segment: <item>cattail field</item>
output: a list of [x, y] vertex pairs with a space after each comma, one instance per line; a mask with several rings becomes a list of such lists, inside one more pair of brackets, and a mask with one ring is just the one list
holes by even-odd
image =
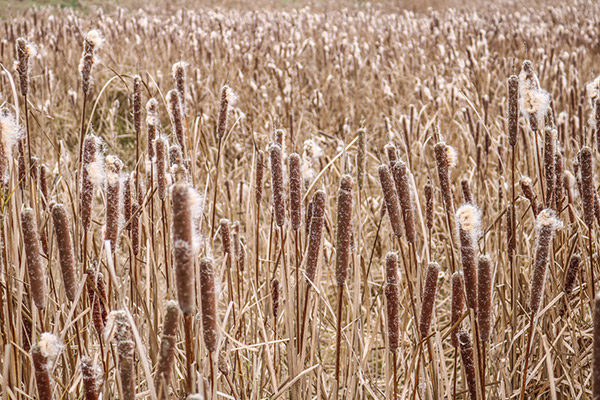
[[522, 2], [508, 0], [450, 5], [438, 0], [412, 9], [409, 2], [261, 2], [250, 7], [233, 1], [220, 6], [191, 0], [174, 6], [149, 2], [143, 7], [24, 7], [0, 14], [0, 398], [5, 400], [330, 399], [600, 399], [600, 3], [586, 0]]

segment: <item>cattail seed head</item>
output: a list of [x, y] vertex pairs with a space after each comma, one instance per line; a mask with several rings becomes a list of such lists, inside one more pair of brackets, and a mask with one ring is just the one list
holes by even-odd
[[424, 188], [425, 199], [426, 211], [426, 225], [428, 230], [431, 230], [433, 228], [434, 214], [433, 186], [429, 179]]
[[555, 209], [559, 210], [564, 200], [564, 172], [563, 157], [561, 151], [557, 150], [555, 154], [555, 176], [554, 195], [554, 199]]
[[594, 182], [592, 158], [592, 153], [589, 147], [585, 146], [578, 152], [578, 159], [580, 167], [581, 193], [584, 212], [584, 221], [589, 228], [593, 225], [595, 215], [594, 214], [594, 195], [595, 191], [594, 186]]
[[66, 296], [72, 303], [75, 299], [77, 288], [77, 280], [75, 272], [75, 262], [73, 244], [69, 226], [69, 221], [65, 205], [56, 203], [52, 208], [53, 223], [59, 252], [60, 264]]
[[34, 209], [26, 208], [21, 213], [21, 219], [23, 239], [30, 287], [30, 292], [35, 304], [38, 309], [45, 309], [47, 298], [47, 289], [45, 272], [42, 265], [42, 261], [40, 253], [40, 242]]
[[422, 297], [422, 305], [419, 326], [419, 331], [422, 339], [428, 336], [434, 309], [437, 286], [440, 269], [440, 265], [435, 262], [430, 262], [426, 274], [424, 287]]
[[160, 123], [159, 119], [158, 110], [158, 101], [154, 98], [150, 98], [146, 104], [146, 122], [148, 130], [147, 145], [148, 143], [147, 151], [148, 159], [151, 160], [155, 157], [154, 141], [156, 138], [158, 127]]
[[0, 184], [5, 187], [8, 183], [9, 175], [9, 163], [13, 156], [14, 146], [21, 142], [23, 135], [23, 129], [19, 125], [15, 116], [8, 108], [0, 108]]
[[264, 163], [264, 153], [261, 149], [256, 152], [255, 177], [255, 187], [254, 185], [255, 193], [255, 202], [259, 206], [262, 199], [263, 183]]
[[490, 258], [486, 255], [482, 255], [479, 257], [478, 270], [478, 302], [477, 315], [479, 327], [479, 337], [481, 341], [485, 342], [489, 340], [491, 335], [492, 293], [492, 264]]
[[105, 330], [105, 337], [107, 341], [114, 339], [116, 342], [118, 366], [118, 371], [121, 384], [123, 400], [135, 400], [136, 394], [136, 379], [134, 355], [135, 351], [135, 344], [133, 340], [132, 328], [129, 319], [125, 310], [115, 310], [110, 313], [108, 319]]
[[51, 385], [49, 367], [49, 362], [44, 352], [38, 344], [36, 344], [32, 347], [31, 352], [34, 368], [36, 384], [39, 400], [53, 400]]
[[475, 204], [473, 200], [473, 197], [471, 192], [470, 185], [468, 179], [467, 180], [466, 178], [461, 180], [461, 186], [463, 194], [464, 203], [473, 204]]
[[289, 180], [290, 202], [290, 216], [292, 228], [294, 231], [298, 231], [302, 225], [302, 184], [301, 161], [301, 157], [297, 153], [293, 153], [288, 156], [289, 168]]
[[[451, 325], [454, 326], [460, 319], [463, 313], [465, 304], [464, 297], [464, 276], [462, 271], [457, 271], [452, 274], [452, 286], [451, 309]], [[451, 332], [451, 342], [454, 347], [458, 346], [457, 334], [459, 330], [459, 325]]]
[[272, 289], [271, 293], [272, 301], [272, 306], [273, 316], [275, 321], [277, 320], [279, 307], [280, 303], [280, 285], [279, 281], [276, 277], [272, 282]]
[[168, 143], [166, 138], [162, 137], [158, 137], [155, 141], [156, 158], [156, 167], [157, 189], [159, 199], [163, 202], [166, 198], [167, 192], [167, 155]]
[[557, 129], [545, 129], [544, 134], [544, 164], [546, 187], [546, 204], [550, 206], [555, 187], [555, 163], [556, 143]]
[[181, 97], [176, 89], [172, 89], [167, 93], [167, 97], [168, 107], [169, 113], [172, 120], [172, 131], [183, 151], [185, 154], [185, 138], [183, 116], [183, 112], [182, 108]]
[[123, 165], [120, 159], [114, 155], [110, 155], [105, 158], [106, 166], [106, 220], [104, 230], [104, 240], [110, 241], [111, 247], [111, 252], [114, 253], [116, 249], [119, 230], [119, 216], [121, 196], [121, 190], [120, 173]]
[[388, 345], [391, 353], [395, 353], [399, 346], [399, 291], [398, 262], [398, 258], [397, 254], [393, 252], [389, 252], [386, 256], [386, 279], [385, 288], [386, 304], [388, 328]]
[[518, 101], [519, 89], [519, 81], [517, 75], [511, 75], [508, 80], [508, 128], [509, 144], [514, 147], [517, 142], [518, 127], [519, 115], [519, 105]]
[[186, 86], [186, 75], [188, 63], [184, 61], [179, 61], [173, 65], [172, 71], [174, 80], [175, 80], [177, 90], [181, 98], [182, 105], [185, 115], [185, 108]]
[[395, 184], [392, 178], [389, 167], [383, 163], [378, 169], [380, 181], [383, 193], [387, 211], [393, 231], [396, 237], [400, 237], [402, 233], [401, 226], [400, 206], [396, 189]]
[[477, 311], [477, 272], [476, 261], [477, 243], [481, 234], [481, 212], [477, 207], [471, 204], [464, 204], [456, 211], [456, 217], [459, 234], [461, 257], [464, 272], [467, 306]]
[[531, 178], [525, 176], [520, 179], [520, 183], [523, 195], [529, 200], [531, 207], [535, 218], [539, 213], [539, 206], [537, 202], [537, 197], [533, 191]]
[[471, 336], [467, 331], [463, 329], [457, 335], [458, 340], [460, 347], [462, 360], [469, 393], [469, 399], [473, 400], [477, 400], [477, 385], [475, 368], [473, 346]]
[[202, 316], [203, 334], [205, 345], [210, 352], [216, 351], [218, 338], [217, 326], [216, 305], [215, 285], [214, 276], [214, 270], [212, 260], [208, 258], [203, 258], [200, 263], [200, 284], [201, 294]]
[[123, 207], [123, 220], [126, 224], [125, 229], [129, 230], [131, 229], [130, 225], [130, 221], [132, 214], [132, 200], [131, 185], [131, 181], [130, 176], [126, 174], [123, 178], [121, 183], [122, 185]]
[[338, 196], [337, 233], [336, 260], [336, 281], [339, 286], [343, 286], [347, 279], [351, 254], [352, 224], [352, 190], [353, 180], [350, 175], [345, 175], [341, 178]]
[[230, 220], [224, 218], [220, 220], [220, 231], [223, 250], [224, 255], [226, 258], [227, 267], [230, 268], [231, 266], [231, 258], [233, 254], [233, 251], [231, 239], [231, 224]]
[[555, 211], [551, 209], [545, 209], [541, 211], [536, 220], [536, 231], [537, 235], [533, 269], [530, 291], [530, 311], [532, 316], [536, 315], [540, 307], [544, 290], [547, 269], [549, 261], [549, 257], [550, 245], [556, 230], [562, 228], [562, 223], [558, 218]]
[[506, 215], [507, 237], [507, 246], [508, 256], [509, 260], [511, 260], [516, 248], [516, 242], [515, 231], [513, 226], [512, 217], [512, 210], [511, 205], [507, 205]]
[[17, 39], [16, 43], [17, 57], [17, 70], [19, 77], [20, 89], [22, 96], [27, 96], [29, 87], [29, 78], [31, 66], [30, 59], [36, 56], [37, 52], [36, 46], [25, 38], [22, 37]]
[[566, 272], [563, 286], [564, 298], [560, 308], [559, 309], [559, 315], [562, 317], [565, 313], [567, 308], [567, 304], [569, 300], [576, 282], [581, 266], [581, 258], [579, 254], [573, 254]]
[[384, 149], [388, 158], [389, 164], [390, 166], [394, 164], [397, 160], [397, 149], [395, 145], [394, 144], [390, 142], [384, 146]]
[[92, 201], [93, 197], [94, 187], [104, 181], [105, 175], [104, 159], [100, 150], [102, 143], [101, 139], [91, 133], [84, 138], [82, 160], [82, 169], [79, 204], [80, 216], [84, 230], [89, 231], [91, 226]]
[[193, 224], [192, 217], [191, 190], [185, 182], [178, 182], [173, 186], [172, 193], [173, 240], [175, 257], [175, 268], [176, 282], [179, 305], [184, 314], [189, 315], [195, 311], [194, 274]]
[[320, 247], [322, 239], [322, 233], [324, 221], [326, 194], [322, 189], [315, 192], [313, 199], [313, 211], [310, 226], [310, 232], [306, 260], [306, 279], [309, 284], [315, 282], [316, 275], [320, 251]]
[[528, 116], [531, 128], [534, 132], [540, 129], [540, 123], [543, 123], [543, 119], [546, 114], [550, 104], [550, 96], [545, 90], [541, 89], [538, 78], [534, 70], [530, 60], [525, 60], [519, 77], [519, 100], [522, 113]]
[[98, 60], [95, 54], [96, 50], [101, 46], [104, 40], [99, 30], [94, 29], [88, 32], [84, 38], [83, 53], [80, 60], [79, 69], [82, 81], [82, 90], [85, 95], [89, 95], [91, 88], [91, 73]]
[[227, 128], [227, 123], [228, 115], [230, 108], [234, 104], [237, 99], [237, 97], [233, 91], [229, 86], [224, 85], [221, 92], [220, 107], [218, 121], [217, 133], [217, 137], [221, 139], [223, 138], [226, 132]]
[[175, 353], [177, 341], [176, 337], [180, 318], [178, 304], [174, 301], [168, 301], [166, 304], [166, 312], [158, 357], [157, 378], [157, 385], [160, 400], [165, 400], [169, 398], [169, 387], [171, 380], [171, 375], [175, 357]]
[[364, 184], [366, 169], [366, 132], [364, 128], [360, 128], [358, 131], [357, 156], [357, 182], [360, 189], [362, 189]]
[[140, 75], [135, 75], [133, 81], [133, 94], [132, 98], [133, 102], [133, 114], [134, 130], [138, 135], [141, 130], [141, 107], [142, 109], [141, 100], [141, 89], [142, 83]]
[[284, 187], [283, 164], [283, 160], [282, 147], [278, 144], [272, 143], [270, 152], [272, 183], [273, 200], [275, 217], [277, 226], [282, 227], [285, 223], [285, 196]]
[[416, 240], [416, 234], [411, 186], [409, 180], [409, 172], [406, 165], [403, 161], [399, 160], [393, 164], [392, 169], [397, 188], [399, 201], [402, 212], [407, 242], [414, 244]]
[[93, 362], [91, 358], [87, 356], [82, 356], [81, 361], [81, 370], [84, 389], [83, 392], [85, 400], [98, 400], [99, 396], [98, 391], [101, 385], [102, 381], [103, 372], [101, 368]]
[[456, 152], [448, 149], [454, 149], [443, 142], [438, 142], [434, 147], [435, 156], [440, 187], [444, 204], [446, 210], [451, 210], [453, 206], [452, 191], [450, 184], [449, 175], [450, 169], [456, 161]]
[[108, 312], [106, 308], [107, 302], [106, 287], [102, 273], [98, 272], [91, 268], [87, 268], [86, 273], [88, 276], [86, 283], [87, 290], [90, 307], [92, 311], [92, 319], [93, 325], [99, 337], [102, 337], [106, 323]]

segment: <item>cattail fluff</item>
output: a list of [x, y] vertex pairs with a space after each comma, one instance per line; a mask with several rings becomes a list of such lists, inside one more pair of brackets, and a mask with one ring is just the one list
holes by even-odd
[[183, 313], [187, 315], [193, 314], [195, 310], [194, 275], [193, 225], [192, 217], [191, 190], [185, 182], [178, 182], [173, 186], [172, 193], [173, 242], [174, 247], [176, 283], [179, 305]]
[[203, 258], [200, 263], [200, 280], [203, 332], [204, 342], [209, 352], [214, 352], [217, 348], [218, 335], [217, 328], [216, 302], [214, 270], [212, 261], [208, 258]]
[[90, 134], [85, 137], [83, 146], [81, 184], [80, 188], [79, 209], [82, 226], [84, 230], [89, 231], [91, 226], [92, 200], [95, 185], [100, 183], [103, 179], [105, 174], [102, 154], [100, 152], [101, 140], [93, 134]]
[[93, 362], [89, 356], [82, 356], [81, 361], [81, 369], [83, 385], [83, 393], [85, 400], [99, 400], [99, 395], [98, 391], [101, 385], [102, 381], [103, 372], [101, 368]]
[[452, 190], [450, 184], [450, 180], [449, 176], [450, 168], [454, 166], [456, 162], [456, 153], [454, 149], [443, 142], [438, 142], [434, 147], [435, 156], [440, 187], [445, 208], [448, 211], [452, 210], [453, 205]]
[[[457, 271], [452, 274], [452, 284], [451, 307], [451, 325], [454, 326], [460, 319], [464, 311], [465, 302], [464, 299], [464, 275], [462, 271]], [[459, 326], [458, 326], [452, 330], [451, 335], [451, 342], [454, 347], [457, 347], [459, 343], [458, 344], [457, 334], [459, 330]]]
[[184, 61], [179, 61], [173, 65], [172, 71], [176, 86], [177, 91], [180, 95], [182, 107], [185, 113], [186, 81], [186, 75], [188, 63]]
[[351, 253], [352, 227], [352, 190], [353, 180], [350, 175], [344, 175], [341, 180], [338, 192], [338, 199], [337, 206], [338, 210], [337, 217], [337, 234], [336, 257], [336, 281], [339, 286], [343, 286], [347, 279]]
[[221, 94], [219, 116], [218, 115], [217, 137], [221, 140], [225, 134], [227, 129], [228, 115], [230, 108], [235, 102], [237, 98], [235, 94], [229, 86], [225, 85], [222, 89]]
[[53, 399], [51, 386], [50, 369], [52, 362], [58, 355], [63, 347], [58, 338], [53, 334], [45, 332], [41, 336], [39, 342], [33, 345], [31, 349], [31, 353], [34, 367], [35, 377], [39, 400], [49, 400]]
[[172, 131], [183, 151], [185, 154], [185, 138], [184, 129], [183, 114], [181, 100], [179, 94], [176, 89], [171, 89], [167, 94], [168, 109], [172, 122]]
[[560, 308], [559, 309], [559, 315], [562, 317], [566, 311], [567, 305], [571, 295], [577, 279], [577, 277], [581, 268], [581, 258], [579, 254], [573, 254], [566, 272], [563, 288], [564, 298]]
[[66, 295], [69, 301], [74, 302], [77, 289], [77, 280], [75, 272], [75, 262], [73, 244], [69, 226], [69, 221], [65, 205], [56, 203], [52, 208], [52, 213], [54, 229], [59, 252], [60, 264], [63, 279], [63, 283]]
[[294, 231], [298, 231], [302, 225], [302, 182], [301, 161], [301, 157], [297, 153], [293, 153], [288, 156], [289, 168], [289, 172], [290, 212], [290, 216], [292, 228]]
[[519, 100], [522, 113], [528, 116], [531, 128], [534, 132], [540, 130], [540, 122], [542, 123], [550, 104], [550, 96], [545, 90], [541, 89], [538, 78], [534, 70], [530, 60], [524, 60], [521, 72], [519, 76]]
[[536, 315], [540, 307], [544, 290], [547, 269], [549, 261], [549, 257], [550, 245], [556, 229], [562, 228], [562, 223], [558, 218], [555, 211], [551, 209], [545, 209], [541, 211], [536, 220], [536, 231], [537, 235], [536, 244], [532, 277], [530, 291], [530, 310], [532, 317]]
[[271, 293], [272, 301], [272, 308], [273, 316], [275, 321], [277, 320], [279, 307], [280, 303], [280, 285], [279, 281], [276, 277], [272, 282], [272, 289]]
[[177, 302], [169, 300], [166, 304], [166, 311], [160, 345], [160, 349], [158, 357], [157, 372], [156, 376], [158, 392], [160, 400], [165, 400], [169, 399], [169, 389], [174, 361], [177, 342], [177, 334], [180, 316]]
[[600, 399], [600, 294], [597, 294], [594, 300], [593, 332], [592, 363], [592, 399], [596, 400]]
[[34, 209], [26, 208], [21, 213], [21, 221], [24, 247], [31, 295], [37, 308], [44, 309], [46, 305], [47, 297], [46, 277], [42, 264], [42, 259], [40, 253], [40, 242]]
[[398, 255], [394, 252], [389, 252], [386, 256], [386, 278], [385, 289], [387, 316], [388, 328], [388, 345], [391, 353], [395, 353], [399, 346], [399, 285], [398, 262]]
[[105, 337], [109, 340], [113, 338], [116, 342], [119, 378], [121, 383], [122, 395], [122, 400], [135, 400], [136, 394], [136, 378], [134, 356], [135, 348], [135, 344], [133, 340], [132, 328], [128, 317], [126, 311], [122, 310], [115, 310], [110, 313], [105, 331]]
[[392, 168], [398, 192], [398, 197], [402, 212], [407, 242], [414, 244], [416, 241], [416, 235], [414, 215], [412, 193], [409, 180], [409, 172], [406, 165], [403, 161], [399, 160], [394, 163]]
[[9, 163], [13, 156], [13, 150], [16, 144], [20, 142], [23, 135], [23, 130], [19, 125], [13, 113], [6, 108], [0, 108], [0, 184], [3, 186], [3, 190], [7, 190], [6, 185], [8, 184], [9, 174]]
[[30, 63], [30, 59], [37, 54], [36, 46], [24, 38], [22, 37], [17, 39], [16, 43], [17, 57], [17, 70], [19, 77], [20, 89], [22, 96], [27, 96], [29, 87]]
[[463, 363], [465, 375], [468, 387], [469, 399], [473, 400], [477, 400], [477, 384], [475, 368], [473, 345], [471, 335], [465, 330], [460, 330], [457, 336], [461, 352], [461, 358]]
[[362, 189], [364, 186], [365, 177], [366, 169], [366, 132], [364, 128], [360, 128], [358, 131], [357, 156], [357, 183], [359, 188]]
[[539, 213], [539, 206], [537, 202], [537, 197], [533, 191], [531, 178], [525, 176], [520, 179], [520, 183], [523, 194], [528, 200], [530, 204], [535, 218]]
[[148, 145], [147, 150], [147, 154], [150, 161], [155, 157], [154, 141], [156, 138], [158, 128], [160, 123], [159, 119], [158, 110], [158, 101], [154, 98], [150, 98], [146, 104], [146, 121], [148, 133], [147, 142]]
[[578, 152], [578, 159], [580, 167], [581, 194], [584, 213], [584, 221], [589, 228], [593, 225], [595, 215], [594, 212], [594, 195], [595, 191], [594, 186], [594, 182], [592, 158], [592, 153], [589, 147], [585, 146]]
[[111, 247], [111, 252], [114, 253], [116, 249], [119, 230], [119, 214], [121, 192], [120, 172], [123, 165], [120, 159], [114, 155], [110, 155], [105, 158], [106, 168], [106, 220], [104, 230], [104, 240], [110, 241]]
[[481, 232], [481, 212], [476, 206], [469, 204], [464, 204], [456, 211], [456, 217], [459, 235], [461, 257], [464, 274], [467, 306], [477, 311], [477, 264], [476, 259], [477, 245]]
[[554, 194], [555, 186], [555, 164], [556, 142], [557, 131], [553, 128], [551, 129], [547, 128], [544, 132], [544, 164], [546, 188], [546, 206], [551, 206], [552, 195]]
[[422, 339], [428, 336], [431, 323], [437, 289], [438, 280], [440, 269], [440, 265], [435, 262], [430, 262], [426, 274], [424, 287], [422, 297], [422, 305], [419, 326], [419, 331]]
[[392, 178], [389, 167], [383, 163], [379, 168], [378, 171], [387, 211], [393, 231], [396, 237], [400, 237], [402, 233], [401, 226], [400, 206], [396, 189], [395, 184]]
[[103, 274], [91, 268], [87, 268], [86, 273], [88, 276], [86, 283], [87, 290], [90, 307], [92, 311], [92, 319], [93, 325], [99, 337], [102, 337], [106, 322], [108, 312], [106, 308], [107, 304], [106, 286], [104, 280]]
[[428, 182], [424, 185], [425, 204], [426, 208], [426, 225], [428, 230], [432, 230], [433, 226], [434, 216], [434, 207], [433, 190], [433, 186], [430, 180], [428, 178]]
[[264, 163], [264, 153], [261, 149], [256, 152], [255, 177], [255, 182], [254, 186], [255, 192], [255, 201], [257, 205], [260, 205], [262, 198], [263, 185]]
[[167, 161], [168, 143], [166, 138], [161, 136], [155, 140], [156, 162], [156, 167], [157, 189], [159, 199], [162, 201], [166, 200], [168, 182], [167, 184]]
[[479, 257], [478, 270], [478, 303], [477, 314], [479, 329], [479, 339], [484, 342], [490, 340], [492, 324], [491, 326], [492, 300], [492, 264], [490, 258], [486, 255], [482, 255]]
[[277, 226], [282, 227], [285, 223], [285, 198], [284, 187], [283, 164], [283, 159], [282, 148], [279, 144], [273, 143], [270, 150], [272, 185], [273, 199], [275, 218]]
[[313, 199], [313, 212], [310, 224], [310, 231], [306, 260], [306, 277], [307, 283], [314, 283], [316, 275], [320, 251], [320, 247], [322, 239], [322, 233], [324, 221], [326, 194], [322, 189], [315, 192]]
[[101, 32], [95, 29], [87, 33], [84, 39], [84, 47], [82, 56], [80, 60], [79, 69], [82, 81], [82, 90], [85, 95], [90, 94], [91, 84], [91, 73], [98, 60], [95, 55], [95, 51], [102, 45], [104, 39], [102, 37]]
[[511, 75], [508, 80], [508, 128], [509, 144], [514, 147], [517, 142], [518, 127], [519, 117], [519, 105], [518, 101], [519, 91], [519, 81], [517, 75]]

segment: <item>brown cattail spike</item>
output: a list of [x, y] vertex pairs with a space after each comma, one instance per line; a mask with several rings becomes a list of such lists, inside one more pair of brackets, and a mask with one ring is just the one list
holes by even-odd
[[171, 375], [174, 363], [177, 340], [176, 336], [177, 334], [180, 316], [177, 302], [169, 300], [166, 304], [166, 312], [160, 346], [160, 350], [158, 359], [157, 376], [157, 387], [160, 400], [165, 400], [169, 399], [169, 387], [171, 380]]
[[146, 104], [146, 122], [148, 131], [147, 144], [148, 145], [147, 150], [148, 159], [151, 160], [155, 157], [154, 141], [156, 138], [158, 128], [160, 123], [159, 119], [158, 110], [158, 101], [154, 98], [150, 98]]
[[364, 128], [360, 128], [358, 132], [357, 155], [357, 184], [361, 190], [364, 186], [365, 177], [366, 169], [366, 132]]
[[32, 297], [37, 308], [44, 309], [46, 305], [47, 297], [46, 276], [42, 265], [42, 261], [40, 253], [40, 242], [34, 209], [26, 208], [21, 213], [21, 220], [24, 248], [26, 257], [28, 277], [29, 277], [30, 291]]
[[384, 146], [384, 149], [388, 158], [389, 164], [391, 167], [397, 160], [397, 150], [396, 146], [392, 143], [389, 143]]
[[579, 254], [573, 254], [566, 272], [564, 282], [563, 288], [564, 298], [560, 308], [559, 309], [559, 315], [562, 316], [565, 314], [569, 300], [576, 282], [581, 266], [581, 258]]
[[434, 309], [437, 286], [440, 269], [440, 265], [435, 262], [430, 262], [426, 274], [422, 298], [422, 305], [419, 326], [419, 331], [422, 339], [428, 336]]
[[288, 157], [289, 167], [289, 176], [290, 206], [290, 216], [292, 228], [294, 231], [298, 231], [302, 225], [302, 183], [301, 162], [301, 158], [297, 153], [293, 153]]
[[466, 330], [460, 330], [457, 336], [460, 347], [464, 370], [468, 388], [469, 398], [471, 400], [477, 400], [477, 384], [475, 368], [473, 346], [471, 336]]
[[519, 81], [517, 75], [511, 75], [508, 80], [508, 128], [509, 144], [514, 147], [517, 142], [518, 125], [519, 117], [519, 107], [518, 103], [519, 87]]
[[388, 345], [391, 353], [395, 353], [399, 346], [399, 312], [398, 308], [399, 304], [399, 291], [398, 262], [398, 258], [397, 254], [393, 252], [389, 252], [386, 257], [386, 278], [385, 289], [387, 316], [388, 328]]
[[285, 198], [284, 187], [283, 164], [283, 158], [282, 149], [280, 145], [274, 143], [271, 145], [270, 154], [271, 166], [273, 201], [275, 217], [277, 226], [282, 227], [285, 223]]
[[101, 154], [99, 154], [99, 148], [101, 143], [99, 138], [91, 134], [85, 137], [83, 147], [81, 185], [80, 189], [79, 208], [82, 226], [84, 230], [89, 231], [91, 224], [92, 203], [94, 188], [95, 184], [99, 181], [104, 172], [101, 165]]
[[106, 286], [105, 285], [103, 274], [91, 268], [87, 268], [86, 273], [88, 275], [86, 283], [89, 302], [92, 313], [92, 319], [93, 325], [99, 337], [102, 337], [108, 313], [106, 308], [107, 304]]
[[479, 329], [479, 337], [481, 341], [485, 342], [489, 340], [491, 335], [492, 321], [492, 264], [490, 258], [486, 255], [482, 255], [479, 257], [478, 270], [478, 305], [477, 314]]
[[426, 211], [426, 225], [428, 230], [431, 230], [433, 228], [434, 214], [433, 186], [429, 179], [424, 188], [425, 199]]
[[[453, 326], [458, 323], [463, 313], [465, 304], [464, 297], [464, 276], [462, 271], [457, 271], [452, 274], [451, 319], [451, 325]], [[459, 326], [458, 326], [452, 330], [451, 337], [451, 342], [454, 347], [458, 346], [457, 332], [459, 331]]]
[[306, 279], [309, 284], [315, 282], [316, 275], [320, 251], [320, 247], [322, 239], [322, 233], [324, 221], [326, 194], [323, 190], [318, 190], [313, 197], [313, 212], [310, 224], [310, 232], [306, 260]]
[[69, 301], [74, 302], [77, 289], [77, 280], [75, 272], [75, 262], [73, 246], [69, 225], [69, 221], [65, 205], [56, 203], [52, 208], [53, 223], [58, 247], [62, 276], [66, 295]]
[[592, 159], [592, 153], [589, 147], [585, 146], [578, 152], [578, 159], [580, 167], [581, 191], [582, 200], [584, 212], [584, 221], [589, 228], [593, 225], [595, 215], [594, 214], [594, 195], [595, 191]]
[[171, 89], [167, 94], [168, 107], [169, 111], [172, 121], [173, 126], [172, 131], [182, 149], [183, 153], [185, 153], [185, 138], [182, 106], [181, 102], [181, 98], [179, 94], [176, 89]]
[[532, 317], [536, 315], [540, 307], [544, 290], [547, 269], [549, 261], [550, 244], [554, 236], [555, 230], [560, 228], [562, 224], [558, 218], [555, 211], [551, 209], [546, 209], [541, 211], [536, 220], [536, 230], [537, 234], [534, 260], [533, 271], [530, 289], [530, 311]]
[[85, 400], [98, 400], [99, 396], [98, 389], [100, 387], [102, 378], [102, 370], [95, 364], [93, 362], [91, 358], [87, 356], [83, 356], [81, 359], [81, 370], [84, 389], [83, 392]]
[[255, 174], [255, 201], [257, 205], [260, 205], [262, 198], [263, 185], [264, 161], [264, 152], [261, 150], [256, 151]]
[[552, 128], [553, 129], [545, 129], [544, 136], [544, 164], [546, 187], [546, 206], [550, 208], [555, 186], [555, 164], [556, 142], [556, 138], [557, 134], [556, 130]]
[[19, 77], [20, 89], [22, 96], [27, 96], [29, 88], [30, 63], [30, 59], [37, 54], [37, 50], [34, 44], [29, 42], [27, 39], [21, 37], [17, 39], [16, 43], [17, 57], [17, 70]]
[[412, 193], [409, 176], [410, 174], [405, 163], [401, 160], [397, 160], [392, 167], [394, 177], [397, 187], [399, 200], [402, 212], [407, 242], [414, 244], [416, 241], [416, 233], [414, 215]]
[[106, 214], [106, 221], [104, 229], [104, 240], [110, 241], [111, 248], [111, 252], [114, 253], [116, 249], [119, 230], [119, 210], [121, 191], [120, 173], [123, 164], [115, 155], [110, 155], [106, 157]]
[[525, 176], [520, 179], [520, 184], [524, 195], [529, 201], [535, 218], [539, 213], [539, 206], [537, 202], [537, 198], [532, 188], [532, 183], [531, 178]]
[[217, 348], [218, 334], [217, 329], [216, 300], [214, 274], [213, 262], [208, 258], [203, 258], [200, 263], [200, 287], [201, 293], [202, 319], [204, 343], [209, 352], [214, 352]]
[[156, 160], [156, 167], [157, 189], [159, 199], [163, 202], [166, 198], [167, 192], [167, 155], [168, 143], [166, 138], [160, 137], [155, 140]]
[[133, 104], [133, 116], [134, 130], [138, 135], [141, 130], [141, 110], [142, 106], [141, 99], [141, 91], [142, 83], [140, 75], [135, 75], [133, 82], [133, 94], [132, 98]]
[[395, 185], [391, 175], [389, 167], [383, 163], [378, 169], [380, 181], [383, 193], [387, 211], [393, 231], [396, 237], [400, 237], [402, 233], [401, 226], [400, 206]]
[[217, 138], [222, 139], [226, 133], [227, 127], [227, 123], [228, 115], [230, 108], [234, 103], [237, 97], [229, 86], [225, 85], [222, 89], [221, 94], [219, 115], [218, 119], [217, 134]]
[[448, 213], [453, 207], [453, 201], [452, 192], [449, 175], [450, 169], [456, 162], [456, 154], [453, 148], [447, 145], [443, 142], [438, 142], [434, 147], [436, 163], [437, 166], [439, 182], [445, 209]]
[[121, 383], [122, 395], [122, 400], [135, 400], [136, 394], [136, 377], [134, 356], [135, 350], [135, 344], [133, 340], [132, 328], [128, 317], [126, 311], [123, 310], [111, 311], [109, 318], [111, 323], [107, 328], [107, 333], [116, 339], [119, 378]]
[[352, 225], [352, 192], [353, 180], [350, 175], [345, 175], [341, 178], [338, 196], [337, 231], [336, 262], [336, 281], [338, 286], [343, 286], [347, 279], [351, 253]]
[[84, 47], [79, 66], [79, 70], [82, 81], [82, 90], [84, 94], [89, 95], [91, 88], [91, 73], [96, 62], [95, 51], [102, 45], [103, 39], [101, 33], [97, 30], [93, 29], [87, 33], [84, 39]]
[[477, 311], [477, 263], [476, 259], [477, 245], [478, 240], [481, 233], [481, 212], [476, 206], [469, 204], [465, 204], [458, 209], [456, 214], [460, 243], [461, 258], [464, 272], [467, 306]]
[[473, 198], [470, 187], [469, 180], [465, 178], [461, 180], [461, 186], [463, 194], [464, 203], [475, 204]]
[[190, 189], [187, 184], [183, 182], [179, 182], [173, 186], [172, 194], [173, 240], [175, 260], [175, 269], [177, 292], [179, 305], [183, 313], [187, 315], [192, 315], [195, 311], [194, 255], [193, 244], [193, 227]]
[[35, 344], [31, 349], [31, 353], [34, 367], [37, 390], [39, 400], [53, 400], [50, 377], [50, 373], [48, 369], [49, 361], [45, 353], [45, 352], [39, 344]]
[[271, 293], [272, 301], [272, 306], [273, 316], [275, 320], [277, 319], [280, 302], [280, 285], [279, 281], [276, 277], [272, 282], [272, 289]]

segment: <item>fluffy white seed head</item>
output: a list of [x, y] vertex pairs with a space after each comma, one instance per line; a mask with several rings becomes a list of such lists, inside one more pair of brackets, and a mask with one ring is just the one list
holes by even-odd
[[0, 139], [2, 142], [3, 156], [7, 158], [11, 158], [13, 148], [23, 136], [23, 130], [13, 114], [7, 109], [5, 108], [0, 110]]
[[38, 345], [43, 355], [47, 358], [49, 363], [50, 363], [59, 355], [62, 350], [64, 346], [60, 340], [57, 336], [53, 334], [48, 332], [41, 333], [41, 336]]
[[470, 204], [464, 204], [458, 209], [456, 213], [456, 217], [458, 224], [459, 228], [470, 235], [473, 241], [477, 241], [481, 233], [481, 212], [477, 206]]
[[104, 42], [104, 38], [101, 32], [97, 29], [93, 29], [88, 32], [85, 37], [85, 40], [89, 42], [93, 47], [97, 49], [97, 48], [101, 47]]
[[550, 227], [554, 230], [561, 229], [563, 225], [561, 220], [558, 217], [555, 210], [548, 208], [541, 211], [538, 215], [536, 219], [536, 229], [539, 230], [545, 227]]

